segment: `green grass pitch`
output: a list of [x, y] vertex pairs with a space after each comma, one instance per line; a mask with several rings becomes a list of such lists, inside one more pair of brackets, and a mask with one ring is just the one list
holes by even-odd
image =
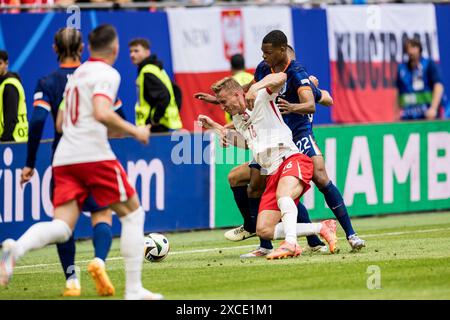
[[[171, 245], [171, 250], [166, 260], [158, 263], [145, 263], [143, 270], [143, 285], [150, 290], [164, 294], [167, 299], [244, 299], [248, 300], [275, 299], [450, 299], [450, 212], [442, 212], [362, 218], [353, 220], [354, 227], [367, 242], [367, 247], [357, 253], [351, 253], [342, 231], [338, 228], [340, 254], [305, 254], [298, 258], [271, 261], [261, 258], [241, 260], [238, 256], [257, 246], [257, 239], [253, 238], [240, 242], [229, 242], [223, 236], [224, 230], [166, 233]], [[0, 299], [62, 299], [61, 294], [64, 284], [64, 279], [54, 245], [30, 253], [18, 262], [11, 284], [5, 288], [0, 288]], [[87, 265], [93, 254], [92, 241], [78, 241], [76, 258], [81, 270], [82, 299], [98, 299], [93, 282], [87, 272]], [[118, 239], [114, 239], [107, 264], [108, 273], [116, 288], [116, 296], [105, 299], [118, 299], [123, 297], [124, 283], [123, 261], [120, 256]], [[381, 289], [367, 289], [370, 266], [380, 267]], [[305, 246], [305, 239], [300, 239], [300, 245]]]

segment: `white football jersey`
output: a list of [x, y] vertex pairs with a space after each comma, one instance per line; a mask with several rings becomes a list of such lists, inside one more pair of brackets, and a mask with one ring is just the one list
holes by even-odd
[[298, 149], [292, 139], [292, 133], [288, 126], [286, 125], [278, 108], [275, 104], [275, 99], [278, 93], [272, 93], [267, 89], [262, 89], [258, 91], [252, 111], [246, 109], [243, 114], [238, 114], [233, 116], [233, 122], [237, 131], [244, 137], [253, 154], [254, 159], [264, 170], [260, 171], [264, 174], [273, 174], [287, 157], [299, 152]]
[[100, 95], [106, 97], [111, 101], [111, 106], [114, 103], [120, 83], [120, 74], [112, 67], [103, 61], [97, 60], [88, 60], [75, 70], [72, 76], [69, 77], [66, 87], [64, 97], [66, 102], [66, 106], [64, 111], [63, 134], [55, 153], [53, 162], [53, 166], [57, 166], [116, 159], [108, 140], [108, 136], [107, 127], [95, 119], [94, 115], [93, 100], [93, 96]]

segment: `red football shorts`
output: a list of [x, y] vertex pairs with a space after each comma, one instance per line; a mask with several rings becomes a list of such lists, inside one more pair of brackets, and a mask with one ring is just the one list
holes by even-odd
[[123, 168], [119, 161], [115, 160], [102, 161], [76, 164], [53, 167], [53, 177], [55, 185], [54, 192], [53, 204], [55, 208], [71, 200], [76, 200], [80, 210], [84, 202], [91, 192], [98, 205], [102, 207], [119, 202], [124, 202], [135, 194], [135, 190], [130, 184]]
[[287, 176], [293, 176], [298, 178], [301, 182], [303, 186], [303, 190], [299, 197], [295, 199], [295, 203], [298, 204], [300, 197], [310, 188], [310, 184], [313, 174], [313, 162], [308, 156], [299, 153], [291, 156], [284, 160], [275, 173], [268, 177], [265, 191], [262, 196], [259, 208], [259, 212], [266, 210], [273, 210], [280, 211], [277, 203], [276, 192], [280, 178]]

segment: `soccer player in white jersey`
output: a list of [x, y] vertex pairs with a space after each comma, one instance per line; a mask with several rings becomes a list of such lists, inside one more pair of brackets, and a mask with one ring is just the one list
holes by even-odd
[[[286, 76], [283, 72], [269, 75], [257, 83], [253, 84], [246, 95], [241, 87], [231, 76], [215, 83], [212, 88], [221, 107], [231, 115], [235, 128], [251, 150], [254, 158], [262, 168], [262, 172], [269, 175], [266, 188], [262, 197], [258, 215], [256, 232], [259, 237], [269, 240], [274, 239], [284, 239], [279, 248], [268, 254], [266, 259], [277, 259], [289, 257], [295, 257], [301, 254], [301, 249], [297, 242], [297, 236], [306, 236], [312, 234], [319, 234], [329, 243], [330, 251], [334, 252], [337, 240], [336, 235], [336, 222], [332, 220], [327, 220], [320, 223], [297, 223], [297, 204], [301, 196], [310, 188], [309, 184], [313, 173], [313, 165], [310, 158], [300, 153], [292, 140], [292, 132], [284, 122], [275, 102], [276, 96], [286, 82]], [[206, 116], [200, 115], [198, 121], [204, 127], [222, 131], [223, 127]], [[239, 136], [235, 136], [232, 140], [233, 145], [243, 145], [239, 140]], [[253, 105], [246, 106], [246, 101], [255, 101]]]
[[81, 205], [90, 192], [100, 206], [108, 206], [117, 213], [122, 223], [121, 244], [121, 253], [124, 258], [126, 279], [125, 288], [125, 299], [163, 299], [160, 294], [153, 293], [143, 288], [141, 279], [144, 245], [144, 234], [143, 230], [145, 215], [135, 191], [129, 183], [125, 171], [114, 155], [108, 141], [108, 129], [130, 135], [147, 145], [150, 133], [149, 127], [137, 127], [125, 121], [110, 108], [116, 97], [120, 81], [120, 75], [112, 66], [117, 58], [119, 46], [116, 30], [110, 25], [100, 25], [89, 34], [89, 48], [91, 55], [90, 59], [79, 67], [70, 78], [66, 86], [66, 112], [64, 112], [63, 135], [55, 153], [53, 163], [53, 171], [55, 186], [53, 203], [55, 208], [53, 221], [36, 223], [31, 227], [16, 241], [8, 239], [3, 242], [3, 256], [0, 262], [0, 284], [6, 285], [11, 278], [15, 262], [30, 250], [41, 248], [48, 244], [65, 242], [71, 235], [78, 219]]

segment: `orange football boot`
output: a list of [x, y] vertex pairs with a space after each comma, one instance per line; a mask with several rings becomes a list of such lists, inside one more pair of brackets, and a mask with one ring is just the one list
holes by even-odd
[[98, 261], [95, 259], [89, 263], [88, 267], [88, 271], [95, 283], [96, 288], [97, 292], [100, 296], [113, 296], [115, 293], [115, 289], [109, 278], [107, 274], [104, 266]]
[[269, 260], [277, 259], [281, 259], [291, 257], [296, 257], [300, 255], [302, 251], [299, 245], [297, 244], [292, 244], [286, 241], [283, 241], [280, 246], [280, 247], [276, 249], [265, 257]]
[[336, 221], [332, 219], [330, 219], [322, 222], [321, 221], [322, 227], [320, 233], [321, 237], [329, 244], [329, 249], [331, 253], [337, 253], [337, 246], [336, 225]]

